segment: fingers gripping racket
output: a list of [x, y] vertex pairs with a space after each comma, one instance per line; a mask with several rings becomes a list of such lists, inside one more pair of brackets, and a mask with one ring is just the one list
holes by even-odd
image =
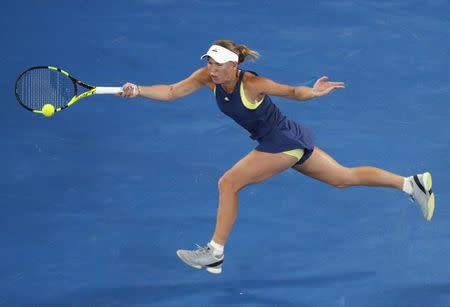
[[[50, 66], [37, 66], [28, 69], [21, 73], [17, 79], [15, 85], [15, 91], [16, 97], [20, 105], [26, 109], [35, 113], [39, 113], [48, 116], [53, 115], [53, 112], [58, 112], [65, 109], [81, 99], [96, 94], [117, 94], [123, 91], [121, 87], [96, 87], [83, 82], [75, 78], [65, 71], [56, 67]], [[47, 106], [52, 109], [49, 114]], [[88, 90], [80, 93], [83, 88]]]

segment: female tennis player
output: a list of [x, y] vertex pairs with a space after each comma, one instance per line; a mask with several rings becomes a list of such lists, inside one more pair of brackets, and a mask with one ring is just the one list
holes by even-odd
[[310, 133], [304, 126], [284, 116], [272, 101], [269, 95], [279, 96], [303, 101], [327, 95], [334, 91], [345, 87], [344, 82], [330, 82], [326, 76], [319, 78], [312, 87], [283, 85], [261, 76], [253, 72], [240, 69], [238, 65], [248, 58], [257, 59], [260, 55], [246, 46], [226, 40], [220, 40], [215, 42], [201, 58], [207, 61], [206, 67], [200, 68], [187, 78], [175, 84], [167, 85], [140, 86], [130, 83], [124, 83], [122, 96], [129, 98], [139, 96], [161, 101], [171, 101], [193, 93], [205, 85], [214, 93], [217, 104], [221, 111], [230, 117], [249, 132], [251, 138], [258, 142], [256, 148], [225, 172], [218, 182], [219, 198], [216, 226], [211, 241], [204, 247], [199, 247], [194, 250], [178, 250], [177, 255], [187, 264], [198, 269], [204, 268], [211, 273], [221, 273], [224, 259], [224, 247], [237, 215], [238, 207], [238, 192], [246, 186], [262, 181], [290, 168], [308, 176], [339, 188], [355, 186], [382, 186], [402, 190], [417, 202], [425, 218], [431, 220], [434, 209], [434, 195], [431, 189], [432, 183], [431, 174], [427, 172], [409, 177], [404, 177], [378, 168], [367, 166], [349, 168], [341, 165], [325, 152], [316, 146]]

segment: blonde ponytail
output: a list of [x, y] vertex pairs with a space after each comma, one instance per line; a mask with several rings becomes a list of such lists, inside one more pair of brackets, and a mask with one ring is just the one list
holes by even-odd
[[247, 56], [251, 58], [253, 61], [257, 60], [260, 56], [258, 52], [253, 50], [242, 44], [237, 44], [230, 40], [217, 40], [212, 44], [221, 46], [235, 53], [239, 56], [239, 63], [240, 63], [244, 62]]

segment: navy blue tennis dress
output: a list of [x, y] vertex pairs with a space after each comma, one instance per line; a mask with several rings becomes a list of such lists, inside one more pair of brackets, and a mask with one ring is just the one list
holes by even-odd
[[[242, 80], [245, 73], [245, 70], [240, 70], [238, 81], [233, 92], [229, 94], [223, 89], [221, 85], [216, 85], [215, 92], [215, 96], [217, 104], [221, 111], [230, 117], [236, 122], [250, 133], [250, 137], [258, 142], [258, 146], [254, 150], [271, 153], [278, 153], [298, 149], [304, 149], [304, 154], [299, 163], [304, 162], [311, 154], [314, 148], [314, 140], [310, 131], [302, 125], [289, 119], [281, 113], [277, 106], [273, 103], [268, 95], [264, 96], [263, 100], [255, 104], [250, 103], [245, 96], [242, 84]], [[248, 73], [257, 74], [249, 71]]]

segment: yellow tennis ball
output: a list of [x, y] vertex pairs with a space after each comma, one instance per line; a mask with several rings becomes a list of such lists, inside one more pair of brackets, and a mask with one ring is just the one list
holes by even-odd
[[54, 115], [55, 111], [55, 107], [51, 104], [45, 104], [42, 108], [42, 114], [47, 117], [50, 117]]

